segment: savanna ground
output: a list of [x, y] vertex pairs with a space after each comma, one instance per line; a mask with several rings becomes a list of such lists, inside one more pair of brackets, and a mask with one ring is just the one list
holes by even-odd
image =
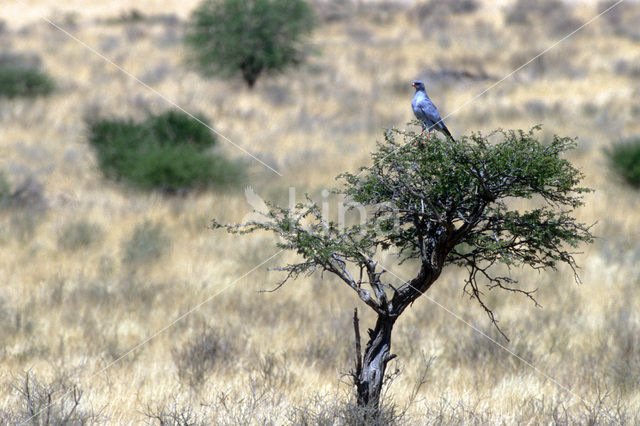
[[[411, 80], [421, 77], [443, 116], [455, 136], [499, 128], [529, 128], [541, 122], [545, 139], [555, 133], [578, 137], [578, 148], [568, 156], [585, 174], [585, 184], [595, 189], [577, 215], [600, 237], [577, 256], [581, 285], [564, 269], [551, 273], [514, 272], [528, 288], [538, 288], [539, 309], [518, 295], [487, 294], [510, 341], [500, 339], [481, 308], [462, 294], [463, 271], [448, 269], [428, 295], [466, 322], [423, 297], [397, 323], [392, 351], [400, 356], [389, 367], [402, 370], [388, 389], [403, 423], [635, 423], [640, 421], [640, 222], [638, 194], [609, 173], [602, 150], [619, 139], [640, 134], [640, 31], [634, 26], [640, 16], [640, 4], [628, 0], [474, 100], [475, 96], [588, 20], [609, 4], [591, 2], [553, 3], [503, 3], [443, 2], [434, 10], [412, 2], [315, 2], [320, 22], [311, 39], [310, 57], [301, 68], [276, 77], [260, 79], [252, 92], [238, 80], [205, 80], [186, 68], [181, 40], [187, 15], [197, 2], [71, 2], [35, 1], [27, 3], [3, 1], [1, 50], [40, 55], [43, 67], [55, 78], [59, 89], [49, 98], [0, 100], [0, 165], [13, 189], [24, 188], [22, 199], [0, 212], [0, 422], [12, 423], [29, 418], [24, 390], [25, 375], [71, 407], [73, 394], [55, 390], [75, 385], [82, 393], [76, 413], [89, 421], [127, 423], [186, 417], [208, 423], [321, 423], [349, 413], [341, 401], [349, 395], [348, 373], [353, 355], [351, 312], [360, 302], [344, 285], [327, 275], [293, 281], [275, 293], [257, 293], [273, 287], [280, 275], [266, 269], [288, 259], [285, 253], [243, 276], [277, 252], [274, 239], [265, 234], [236, 238], [207, 229], [211, 219], [238, 221], [251, 210], [241, 189], [171, 196], [133, 191], [103, 179], [87, 141], [83, 117], [96, 113], [139, 118], [171, 107], [164, 100], [38, 17], [44, 15], [184, 108], [210, 117], [213, 127], [283, 174], [279, 176], [222, 140], [221, 148], [229, 157], [247, 159], [248, 183], [264, 198], [287, 203], [290, 186], [301, 200], [305, 191], [322, 202], [322, 190], [334, 186], [333, 176], [366, 163], [384, 128], [410, 126]], [[466, 321], [543, 371], [547, 378], [472, 329]], [[201, 307], [127, 355], [128, 351], [205, 300]], [[393, 267], [399, 277], [412, 265]], [[364, 314], [360, 325], [371, 326], [371, 318]], [[143, 14], [140, 20], [130, 13], [134, 6]]]

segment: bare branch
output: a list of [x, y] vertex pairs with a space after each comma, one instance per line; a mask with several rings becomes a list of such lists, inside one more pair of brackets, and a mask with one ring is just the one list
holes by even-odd
[[[508, 342], [510, 341], [506, 334], [502, 330], [499, 326], [494, 314], [492, 310], [486, 305], [482, 299], [481, 294], [474, 279], [467, 282], [464, 288], [465, 293], [469, 294], [473, 298], [480, 304], [489, 318], [489, 319], [496, 329], [503, 337]], [[471, 287], [471, 291], [466, 290], [469, 285]]]

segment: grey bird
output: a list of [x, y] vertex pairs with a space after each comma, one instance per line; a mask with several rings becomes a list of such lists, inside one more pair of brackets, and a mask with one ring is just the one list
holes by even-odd
[[429, 132], [433, 129], [439, 130], [454, 141], [455, 140], [446, 126], [436, 108], [436, 107], [428, 96], [426, 92], [424, 83], [421, 81], [414, 81], [412, 84], [416, 91], [412, 100], [412, 108], [415, 115], [422, 125], [422, 133], [426, 130]]

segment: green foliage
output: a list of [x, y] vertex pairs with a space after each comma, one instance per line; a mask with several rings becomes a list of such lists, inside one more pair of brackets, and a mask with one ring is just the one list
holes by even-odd
[[[106, 177], [125, 182], [133, 186], [148, 189], [160, 189], [168, 192], [172, 192], [199, 187], [216, 186], [220, 187], [237, 183], [243, 180], [243, 172], [241, 166], [209, 151], [216, 143], [216, 139], [209, 129], [197, 120], [181, 112], [172, 110], [158, 115], [150, 115], [143, 123], [135, 123], [131, 120], [121, 119], [110, 119], [88, 120], [89, 132], [89, 141], [97, 151], [99, 164]], [[206, 123], [206, 119], [198, 117], [201, 121]]]
[[103, 236], [102, 228], [98, 225], [81, 219], [80, 221], [68, 223], [62, 228], [59, 234], [57, 243], [60, 249], [71, 251], [75, 251], [89, 246], [101, 240]]
[[299, 64], [305, 56], [305, 47], [301, 38], [312, 30], [314, 23], [312, 8], [303, 0], [204, 0], [192, 14], [185, 41], [190, 50], [190, 61], [203, 76], [218, 75], [229, 77], [240, 72], [248, 86], [253, 87], [260, 74], [279, 72], [290, 66]]
[[[322, 217], [318, 206], [311, 200], [297, 206], [295, 211], [272, 205], [264, 221], [237, 225], [213, 224], [235, 234], [261, 229], [276, 232], [280, 238], [279, 247], [298, 252], [303, 261], [282, 267], [290, 278], [320, 270], [334, 273], [358, 293], [359, 297], [381, 315], [398, 315], [436, 280], [445, 264], [456, 264], [470, 271], [465, 290], [485, 308], [493, 321], [493, 313], [482, 303], [479, 285], [482, 281], [490, 287], [520, 292], [532, 298], [532, 292], [518, 289], [513, 278], [493, 275], [491, 267], [495, 265], [526, 266], [536, 269], [554, 268], [560, 262], [576, 268], [572, 253], [566, 249], [593, 240], [588, 227], [575, 221], [570, 212], [582, 204], [582, 195], [591, 190], [578, 186], [583, 175], [561, 155], [576, 145], [572, 139], [556, 136], [548, 146], [537, 141], [535, 128], [529, 132], [500, 130], [487, 136], [478, 133], [453, 141], [394, 130], [387, 131], [384, 141], [372, 155], [372, 165], [362, 168], [358, 174], [346, 173], [339, 176], [344, 184], [335, 192], [367, 208], [368, 216], [358, 225], [344, 226]], [[395, 289], [391, 301], [386, 294], [389, 284], [383, 282], [376, 257], [380, 250], [392, 250], [400, 262], [418, 260], [418, 270], [414, 279]], [[529, 210], [512, 209], [509, 199], [531, 199]], [[361, 288], [370, 284], [378, 300]]]
[[209, 129], [197, 120], [209, 124], [204, 117], [200, 116], [195, 119], [184, 113], [176, 110], [170, 110], [158, 115], [151, 115], [147, 120], [146, 125], [155, 139], [159, 141], [166, 141], [167, 144], [174, 145], [181, 145], [186, 144], [198, 149], [205, 149], [211, 147], [216, 143], [216, 139]]
[[[450, 261], [461, 261], [474, 257], [475, 262], [483, 260], [534, 266], [553, 266], [560, 257], [555, 251], [562, 241], [573, 245], [590, 238], [582, 229], [574, 227], [574, 222], [566, 213], [582, 204], [582, 194], [590, 190], [578, 186], [583, 175], [560, 155], [576, 144], [569, 138], [555, 137], [551, 145], [542, 145], [535, 137], [535, 129], [527, 133], [521, 131], [497, 132], [501, 139], [498, 143], [489, 143], [488, 138], [478, 133], [457, 142], [435, 139], [428, 141], [426, 147], [416, 146], [408, 142], [415, 137], [412, 133], [395, 132], [405, 137], [403, 143], [397, 143], [392, 132], [387, 133], [385, 142], [373, 156], [373, 166], [363, 169], [358, 175], [342, 174], [347, 183], [342, 192], [363, 205], [373, 205], [391, 201], [399, 211], [408, 210], [407, 214], [398, 214], [399, 228], [375, 233], [371, 245], [397, 248], [405, 258], [420, 258], [420, 250], [413, 243], [417, 233], [411, 226], [416, 211], [442, 225], [453, 226], [456, 245], [467, 245], [473, 247], [472, 251], [464, 255], [450, 250]], [[535, 196], [545, 201], [540, 207], [524, 212], [512, 210], [502, 200], [513, 198], [531, 199]], [[470, 218], [477, 216], [480, 209], [482, 213], [473, 232], [469, 224]]]
[[128, 264], [143, 264], [158, 260], [169, 250], [171, 242], [169, 235], [166, 232], [162, 223], [153, 223], [148, 220], [136, 226], [132, 237], [123, 244], [124, 256], [123, 261]]
[[617, 143], [604, 152], [608, 158], [610, 168], [628, 184], [636, 188], [640, 188], [640, 137]]
[[54, 81], [48, 75], [36, 68], [27, 67], [9, 63], [0, 63], [0, 97], [14, 98], [23, 96], [26, 97], [33, 97], [41, 95], [49, 95], [55, 88]]

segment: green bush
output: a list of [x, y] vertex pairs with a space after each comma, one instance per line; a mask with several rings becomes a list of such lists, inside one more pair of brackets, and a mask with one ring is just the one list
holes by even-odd
[[239, 72], [249, 87], [253, 87], [258, 77], [264, 72], [279, 72], [292, 65], [300, 64], [305, 55], [306, 50], [302, 38], [312, 30], [314, 23], [312, 8], [303, 0], [204, 0], [192, 14], [187, 31], [185, 41], [191, 53], [189, 60], [203, 76], [218, 75], [230, 77]]
[[611, 148], [606, 149], [605, 152], [608, 158], [610, 168], [617, 174], [627, 183], [635, 188], [640, 188], [640, 138], [634, 138], [614, 144]]
[[0, 63], [0, 96], [11, 98], [22, 96], [29, 97], [34, 97], [40, 95], [47, 95], [53, 91], [55, 87], [53, 80], [48, 75], [36, 68], [31, 68], [9, 63]]
[[216, 144], [216, 139], [209, 129], [200, 122], [198, 120], [208, 124], [206, 118], [199, 116], [197, 120], [184, 113], [176, 110], [170, 110], [161, 114], [149, 117], [147, 121], [148, 128], [156, 139], [162, 141], [166, 141], [173, 145], [187, 144], [199, 149], [205, 149], [211, 147]]
[[[240, 164], [231, 162], [209, 151], [216, 143], [216, 139], [209, 129], [197, 120], [180, 111], [170, 111], [157, 115], [151, 115], [141, 124], [125, 119], [110, 119], [88, 120], [89, 134], [89, 141], [97, 151], [99, 164], [104, 174], [109, 178], [147, 189], [159, 189], [169, 192], [174, 192], [199, 187], [232, 185], [243, 180], [243, 172]], [[202, 117], [197, 118], [206, 123], [206, 119]]]

